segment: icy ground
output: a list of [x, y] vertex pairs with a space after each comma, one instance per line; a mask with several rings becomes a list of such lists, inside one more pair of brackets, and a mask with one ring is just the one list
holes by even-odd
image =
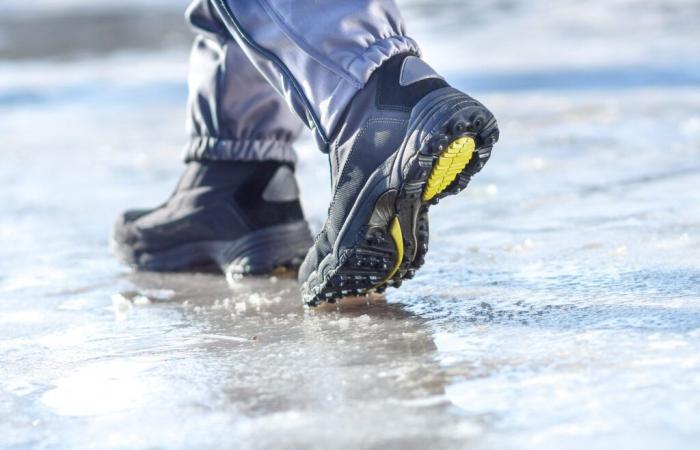
[[[115, 214], [126, 207], [156, 205], [171, 191], [181, 167], [188, 34], [180, 20], [184, 1], [130, 2], [42, 1], [40, 8], [23, 1], [6, 0], [0, 10], [0, 449], [237, 448], [697, 449], [700, 436], [700, 29], [700, 2], [693, 0], [413, 2], [405, 9], [410, 31], [422, 43], [427, 58], [458, 86], [476, 95], [495, 111], [503, 137], [488, 166], [465, 194], [442, 203], [431, 213], [431, 248], [426, 265], [416, 278], [381, 298], [310, 310], [301, 308], [295, 282], [283, 276], [239, 280], [230, 287], [221, 276], [132, 274], [108, 253], [108, 234]], [[329, 192], [325, 161], [307, 138], [299, 144], [305, 208], [316, 228], [323, 221]], [[143, 19], [151, 16], [163, 31], [154, 32]]]

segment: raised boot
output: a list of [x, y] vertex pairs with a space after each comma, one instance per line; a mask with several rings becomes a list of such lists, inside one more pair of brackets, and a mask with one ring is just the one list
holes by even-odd
[[483, 168], [499, 135], [496, 119], [482, 104], [449, 85], [429, 66], [413, 54], [402, 54], [393, 57], [376, 69], [365, 86], [352, 99], [332, 136], [329, 151], [333, 189], [328, 219], [300, 268], [299, 275], [304, 301], [312, 305], [325, 301], [332, 302], [346, 295], [363, 295], [373, 291], [382, 291], [391, 286], [398, 287], [403, 279], [410, 278], [423, 263], [428, 247], [428, 209], [443, 197], [456, 194], [465, 188], [473, 175]]

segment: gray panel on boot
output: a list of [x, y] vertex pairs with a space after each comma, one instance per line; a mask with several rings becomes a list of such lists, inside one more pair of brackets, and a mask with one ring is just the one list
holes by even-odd
[[287, 202], [297, 200], [299, 197], [299, 191], [292, 169], [286, 166], [281, 166], [276, 172], [272, 179], [271, 179], [262, 195], [263, 199], [268, 202]]
[[399, 82], [401, 86], [407, 86], [419, 81], [431, 78], [437, 78], [442, 79], [442, 77], [435, 72], [429, 65], [417, 57], [413, 56], [408, 56], [403, 61], [401, 69]]

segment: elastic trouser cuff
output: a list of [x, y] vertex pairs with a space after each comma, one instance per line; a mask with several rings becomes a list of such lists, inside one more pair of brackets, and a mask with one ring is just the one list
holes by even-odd
[[275, 161], [295, 163], [297, 158], [293, 148], [290, 142], [272, 139], [255, 140], [239, 139], [220, 139], [215, 137], [201, 136], [196, 136], [191, 138], [184, 150], [184, 158], [186, 162], [199, 160], [222, 161]]
[[420, 56], [421, 52], [414, 40], [405, 36], [394, 36], [379, 40], [373, 43], [359, 56], [349, 66], [347, 73], [352, 75], [357, 82], [352, 84], [343, 79], [326, 95], [328, 99], [323, 108], [319, 108], [320, 120], [325, 129], [326, 135], [331, 137], [348, 104], [369, 79], [374, 71], [381, 66], [384, 62], [397, 55], [407, 53]]

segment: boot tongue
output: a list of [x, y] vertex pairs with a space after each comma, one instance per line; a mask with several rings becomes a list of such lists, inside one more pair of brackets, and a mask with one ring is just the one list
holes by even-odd
[[419, 58], [414, 56], [408, 56], [403, 61], [401, 67], [399, 79], [399, 84], [404, 87], [420, 81], [432, 78], [444, 79], [436, 73], [430, 66]]

